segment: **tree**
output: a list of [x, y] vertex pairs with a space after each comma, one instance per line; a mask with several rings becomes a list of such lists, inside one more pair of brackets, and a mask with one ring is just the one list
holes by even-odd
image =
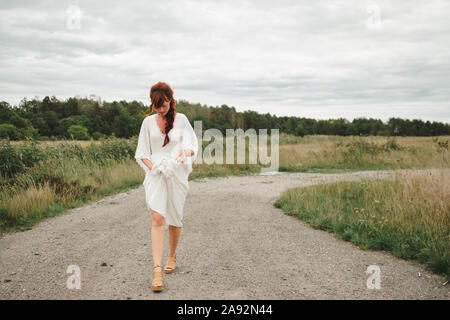
[[305, 134], [305, 130], [301, 123], [298, 123], [298, 124], [295, 130], [295, 135], [297, 136], [301, 136], [302, 138]]
[[57, 113], [51, 110], [47, 111], [45, 111], [42, 115], [43, 118], [48, 128], [46, 136], [47, 135], [51, 135], [57, 126], [58, 124], [59, 119]]
[[38, 131], [40, 135], [44, 135], [48, 136], [50, 135], [48, 129], [47, 125], [46, 125], [45, 121], [42, 117], [38, 116], [34, 116], [31, 120], [33, 127], [35, 127]]
[[118, 137], [130, 138], [134, 134], [133, 129], [137, 128], [136, 120], [132, 118], [129, 112], [124, 107], [120, 105], [119, 110], [119, 114], [114, 118], [113, 125], [113, 130], [114, 134]]
[[72, 139], [79, 140], [88, 140], [89, 138], [88, 129], [80, 125], [73, 125], [68, 128], [68, 132]]
[[17, 140], [21, 138], [20, 132], [17, 129], [14, 125], [5, 123], [4, 124], [0, 124], [0, 138], [2, 139], [6, 139]]

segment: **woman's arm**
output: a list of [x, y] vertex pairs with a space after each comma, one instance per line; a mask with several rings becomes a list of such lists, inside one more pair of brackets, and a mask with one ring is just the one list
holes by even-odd
[[141, 125], [140, 134], [139, 132], [138, 142], [135, 155], [135, 158], [138, 164], [143, 168], [146, 173], [150, 171], [152, 167], [151, 156], [150, 132], [148, 125], [147, 116], [143, 121]]
[[183, 150], [186, 156], [192, 156], [194, 155], [194, 151], [191, 149], [185, 149]]
[[185, 115], [185, 131], [187, 136], [186, 137], [186, 142], [184, 145], [184, 151], [186, 156], [193, 157], [192, 161], [196, 158], [198, 151], [198, 140], [194, 130], [187, 117]]
[[191, 125], [189, 121], [185, 115], [183, 115], [184, 121], [185, 121], [183, 135], [183, 139], [182, 148], [177, 156], [175, 160], [182, 162], [189, 156], [189, 161], [194, 161], [197, 155], [198, 149], [198, 140], [194, 130]]
[[142, 159], [141, 159], [144, 164], [151, 170], [153, 165], [152, 161], [150, 159], [144, 158]]

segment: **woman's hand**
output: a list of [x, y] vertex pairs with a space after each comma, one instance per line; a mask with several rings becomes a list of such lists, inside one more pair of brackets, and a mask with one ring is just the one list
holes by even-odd
[[180, 163], [184, 163], [184, 162], [186, 158], [185, 150], [180, 150], [178, 154], [175, 159], [175, 161], [182, 162]]
[[175, 160], [183, 163], [184, 163], [185, 160], [187, 156], [191, 156], [193, 155], [193, 151], [190, 149], [183, 149], [182, 151], [181, 149]]
[[147, 167], [151, 170], [153, 165], [152, 161], [148, 159], [145, 158], [143, 159], [142, 160]]

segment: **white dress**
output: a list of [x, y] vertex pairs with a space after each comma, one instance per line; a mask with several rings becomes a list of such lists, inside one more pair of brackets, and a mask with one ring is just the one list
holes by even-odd
[[[148, 116], [143, 120], [140, 131], [135, 156], [136, 161], [145, 171], [145, 178], [143, 183], [145, 192], [147, 209], [151, 209], [161, 214], [169, 225], [182, 226], [183, 209], [186, 196], [189, 189], [188, 181], [188, 177], [192, 170], [192, 165], [198, 153], [198, 139], [187, 117], [183, 113], [176, 112], [173, 127], [169, 132], [170, 143], [163, 147], [165, 135], [160, 130], [156, 121], [156, 114]], [[187, 156], [183, 164], [175, 159], [181, 149], [191, 149], [195, 152], [193, 156]], [[151, 170], [141, 161], [145, 158], [150, 159], [153, 165]]]

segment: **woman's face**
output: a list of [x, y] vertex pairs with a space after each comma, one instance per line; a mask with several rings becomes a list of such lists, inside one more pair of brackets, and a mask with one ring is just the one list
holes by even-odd
[[170, 100], [165, 100], [165, 101], [161, 107], [157, 109], [156, 107], [155, 109], [160, 115], [161, 116], [165, 116], [168, 111], [169, 111], [170, 107]]

